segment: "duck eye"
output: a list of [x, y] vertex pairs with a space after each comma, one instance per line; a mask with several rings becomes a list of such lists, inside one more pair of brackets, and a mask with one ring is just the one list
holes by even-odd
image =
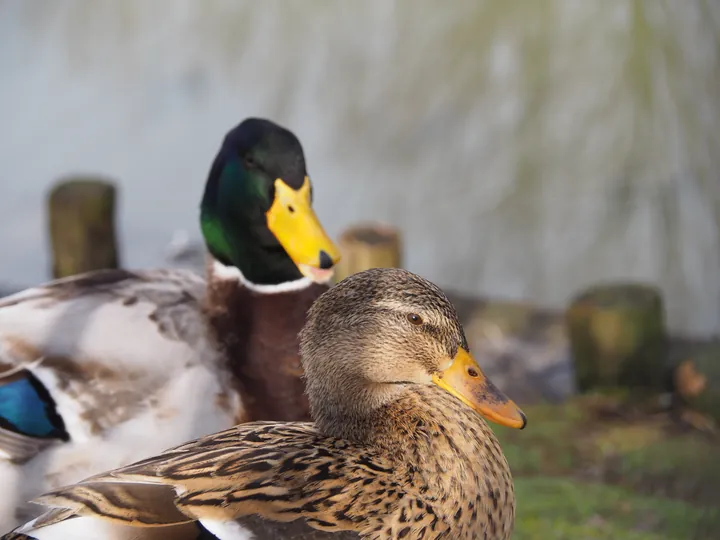
[[256, 166], [256, 162], [252, 155], [248, 155], [244, 157], [244, 165], [249, 168], [252, 168]]
[[423, 320], [421, 316], [417, 314], [413, 313], [411, 313], [407, 315], [407, 317], [408, 321], [414, 325], [418, 326], [423, 324]]

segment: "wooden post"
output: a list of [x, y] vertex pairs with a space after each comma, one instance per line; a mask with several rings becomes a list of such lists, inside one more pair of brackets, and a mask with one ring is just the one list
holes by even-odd
[[48, 197], [49, 230], [52, 253], [52, 271], [55, 279], [89, 271], [110, 268], [117, 268], [119, 264], [115, 231], [115, 213], [116, 191], [115, 185], [110, 181], [94, 177], [73, 177], [59, 180], [52, 188]]
[[599, 388], [612, 389], [646, 389], [659, 392], [665, 391], [669, 369], [667, 357], [667, 343], [662, 296], [656, 287], [640, 284], [609, 284], [594, 287], [583, 292], [574, 298], [566, 313], [567, 322], [578, 388], [582, 392]]
[[401, 241], [399, 232], [392, 227], [380, 224], [361, 224], [347, 229], [340, 237], [339, 246], [342, 257], [335, 269], [335, 281], [338, 282], [352, 274], [371, 268], [389, 268], [401, 266]]

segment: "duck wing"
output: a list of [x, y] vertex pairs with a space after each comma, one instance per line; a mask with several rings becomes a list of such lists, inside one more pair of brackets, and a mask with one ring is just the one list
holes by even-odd
[[[259, 534], [258, 538], [360, 538], [392, 538], [403, 528], [427, 526], [425, 514], [413, 524], [408, 524], [408, 498], [391, 461], [379, 452], [347, 441], [323, 436], [309, 423], [256, 422], [242, 425], [185, 444], [136, 463], [51, 492], [33, 501], [53, 508], [20, 530], [28, 535], [71, 521], [91, 517], [121, 526], [144, 527], [174, 526], [194, 520], [219, 538], [237, 539], [249, 531]], [[294, 529], [299, 535], [284, 536]]]
[[[192, 272], [182, 270], [137, 272], [107, 270], [64, 279], [19, 293], [0, 300], [0, 418], [5, 420], [0, 427], [27, 436], [87, 439], [133, 417], [139, 410], [153, 403], [153, 398], [165, 387], [168, 380], [181, 369], [196, 367], [220, 369], [210, 364], [218, 361], [217, 348], [210, 338], [202, 311], [205, 282]], [[5, 452], [16, 454], [8, 445]]]
[[243, 415], [242, 403], [213, 334], [209, 331], [203, 311], [206, 282], [193, 272], [181, 270], [160, 270], [137, 272], [106, 270], [59, 280], [0, 299], [0, 472], [13, 477], [0, 504], [0, 530], [10, 528], [20, 522], [16, 515], [30, 516], [24, 501], [57, 486], [72, 483], [97, 472], [127, 464], [185, 441], [232, 426]]

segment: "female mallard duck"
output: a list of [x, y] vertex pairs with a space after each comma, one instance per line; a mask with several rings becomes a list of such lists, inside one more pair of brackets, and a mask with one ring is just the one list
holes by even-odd
[[291, 132], [267, 120], [248, 119], [228, 133], [210, 170], [201, 207], [201, 228], [210, 254], [207, 282], [187, 270], [126, 271], [114, 270], [94, 272], [40, 286], [0, 300], [0, 475], [4, 483], [0, 506], [0, 529], [28, 520], [26, 500], [42, 492], [158, 452], [167, 447], [250, 420], [309, 420], [309, 409], [301, 376], [297, 336], [310, 305], [327, 287], [339, 254], [311, 209], [312, 192], [301, 145]]
[[516, 507], [511, 473], [498, 443], [482, 416], [510, 427], [524, 428], [526, 420], [519, 408], [486, 379], [471, 355], [453, 307], [438, 287], [409, 272], [397, 269], [375, 269], [352, 275], [321, 296], [310, 310], [301, 337], [301, 357], [307, 380], [307, 391], [315, 423], [293, 422], [260, 422], [245, 424], [185, 444], [139, 462], [44, 495], [37, 501], [54, 508], [17, 531], [39, 540], [64, 538], [165, 539], [218, 538], [222, 540], [257, 539], [431, 539], [442, 538], [499, 540], [511, 537]]

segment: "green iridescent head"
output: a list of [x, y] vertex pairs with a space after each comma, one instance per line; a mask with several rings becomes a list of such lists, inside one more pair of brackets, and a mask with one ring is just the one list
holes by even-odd
[[312, 187], [306, 168], [302, 146], [293, 133], [268, 120], [250, 118], [245, 120], [227, 134], [210, 170], [201, 207], [201, 227], [209, 251], [220, 263], [237, 267], [250, 282], [258, 284], [279, 284], [306, 276], [317, 282], [326, 282], [332, 275], [334, 266], [339, 259], [339, 252], [320, 224], [312, 208]]

